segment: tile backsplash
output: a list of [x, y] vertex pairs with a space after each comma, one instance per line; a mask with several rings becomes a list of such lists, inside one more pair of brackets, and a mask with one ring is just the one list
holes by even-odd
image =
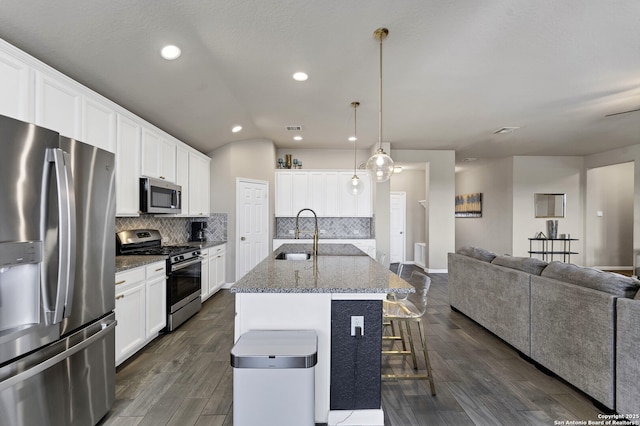
[[137, 217], [116, 217], [116, 232], [134, 229], [155, 229], [159, 230], [162, 237], [162, 243], [166, 245], [170, 244], [174, 245], [183, 243], [189, 240], [190, 228], [190, 222], [207, 222], [206, 235], [207, 241], [227, 241], [227, 213], [212, 213], [208, 218], [165, 217], [149, 215], [145, 215]]
[[[373, 221], [371, 217], [320, 217], [318, 220], [319, 238], [324, 239], [367, 239], [374, 238]], [[294, 238], [295, 224], [296, 219], [292, 217], [275, 217], [275, 233], [274, 238], [281, 239]], [[299, 227], [301, 231], [300, 238], [312, 237], [314, 226], [314, 217], [299, 217]], [[311, 232], [301, 232], [304, 230], [311, 230]]]

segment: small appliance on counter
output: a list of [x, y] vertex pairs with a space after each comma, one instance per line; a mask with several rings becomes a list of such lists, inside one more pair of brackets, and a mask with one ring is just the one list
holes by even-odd
[[206, 234], [207, 222], [192, 222], [191, 225], [190, 241], [196, 242], [201, 241], [206, 241]]

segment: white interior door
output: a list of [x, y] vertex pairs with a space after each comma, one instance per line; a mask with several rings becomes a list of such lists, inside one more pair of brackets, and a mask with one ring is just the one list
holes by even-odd
[[269, 224], [268, 217], [268, 182], [238, 178], [236, 186], [236, 197], [237, 203], [236, 216], [236, 234], [237, 238], [236, 265], [236, 282], [268, 255]]
[[405, 261], [406, 229], [406, 192], [390, 192], [390, 263], [400, 263]]

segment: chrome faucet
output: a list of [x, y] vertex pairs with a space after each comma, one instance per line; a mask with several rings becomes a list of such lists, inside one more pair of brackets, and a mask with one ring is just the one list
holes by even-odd
[[[318, 254], [318, 224], [316, 212], [309, 208], [302, 208], [297, 214], [296, 218], [295, 235], [295, 239], [299, 239], [299, 234], [300, 232], [298, 222], [300, 214], [304, 211], [310, 211], [314, 215], [315, 221], [315, 228], [313, 236], [313, 254], [316, 258]], [[304, 232], [311, 232], [306, 230], [301, 231]]]

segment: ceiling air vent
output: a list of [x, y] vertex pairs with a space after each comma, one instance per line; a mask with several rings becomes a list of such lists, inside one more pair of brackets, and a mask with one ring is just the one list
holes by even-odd
[[300, 131], [302, 130], [302, 126], [292, 125], [288, 125], [287, 127], [286, 125], [286, 130], [291, 131]]
[[520, 127], [503, 127], [498, 129], [493, 132], [495, 134], [507, 134], [512, 133], [518, 129], [520, 129]]

